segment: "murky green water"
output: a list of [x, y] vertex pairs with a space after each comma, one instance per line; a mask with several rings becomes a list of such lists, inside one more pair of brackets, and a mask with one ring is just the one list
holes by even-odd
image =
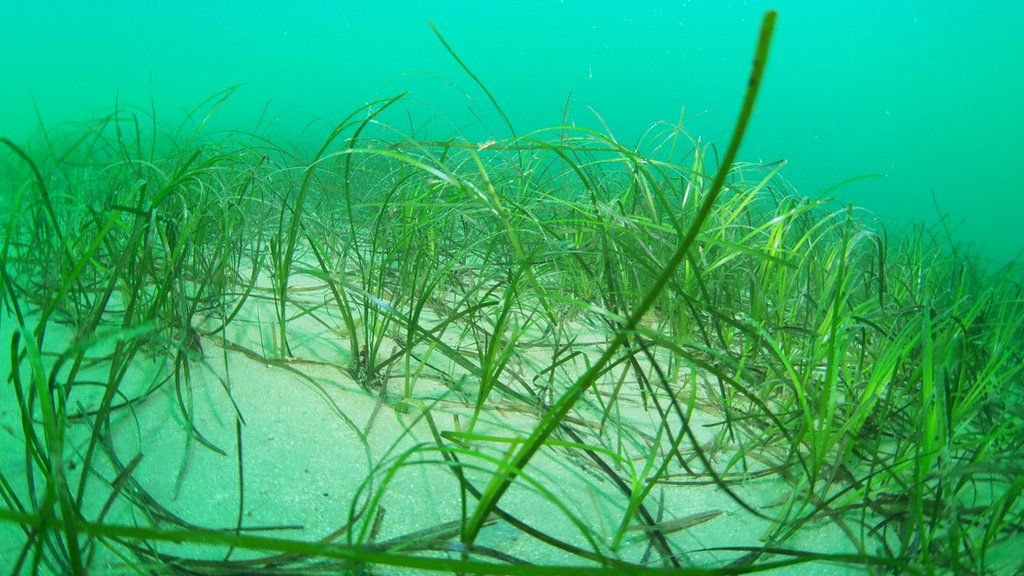
[[317, 3], [186, 3], [2, 6], [0, 88], [0, 574], [504, 574], [509, 576], [674, 574], [693, 566], [721, 576], [772, 570], [789, 574], [1020, 574], [1024, 568], [1024, 305], [1020, 264], [1023, 178], [1016, 168], [1024, 91], [1021, 6], [1007, 2], [964, 7], [934, 3], [782, 4], [779, 14], [752, 3], [462, 2]]
[[[185, 2], [18, 3], [6, 1], [0, 9], [0, 34], [6, 46], [0, 65], [0, 134], [22, 138], [36, 126], [35, 105], [46, 125], [109, 111], [115, 102], [148, 106], [151, 98], [166, 119], [230, 84], [247, 84], [218, 118], [223, 127], [253, 123], [269, 101], [269, 114], [291, 134], [316, 117], [331, 123], [363, 102], [409, 90], [418, 122], [437, 116], [430, 128], [447, 137], [456, 129], [475, 139], [506, 134], [480, 90], [453, 64], [426, 25], [431, 19], [493, 92], [521, 133], [560, 123], [564, 102], [571, 93], [571, 121], [599, 128], [598, 112], [621, 141], [632, 144], [655, 121], [676, 122], [683, 107], [688, 132], [723, 146], [734, 117], [759, 16], [770, 5], [781, 12], [776, 47], [759, 108], [741, 157], [752, 160], [790, 160], [784, 175], [803, 193], [814, 197], [840, 181], [865, 174], [886, 174], [885, 178], [857, 182], [835, 193], [840, 199], [866, 207], [896, 226], [945, 214], [962, 239], [984, 245], [988, 256], [1005, 261], [1024, 248], [1016, 229], [1024, 219], [1024, 177], [1015, 167], [1024, 120], [1014, 107], [1024, 99], [1024, 4], [1011, 0], [962, 3], [939, 1], [812, 2], [801, 0], [734, 2], [529, 0], [507, 6], [470, 1], [266, 2]], [[468, 112], [467, 94], [478, 115]]]

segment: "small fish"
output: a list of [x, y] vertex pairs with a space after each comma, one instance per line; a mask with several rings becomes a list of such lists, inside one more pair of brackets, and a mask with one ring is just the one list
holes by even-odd
[[377, 297], [367, 293], [366, 296], [369, 300], [380, 308], [389, 313], [397, 314], [397, 311], [389, 304], [383, 300]]
[[488, 139], [487, 141], [477, 144], [477, 151], [481, 151], [490, 148], [496, 144], [496, 140], [492, 139]]
[[663, 534], [668, 534], [693, 527], [711, 520], [724, 513], [720, 510], [711, 510], [682, 517], [677, 519], [660, 522], [650, 525], [644, 524], [632, 525], [627, 528], [627, 531], [638, 532], [653, 532], [657, 531]]

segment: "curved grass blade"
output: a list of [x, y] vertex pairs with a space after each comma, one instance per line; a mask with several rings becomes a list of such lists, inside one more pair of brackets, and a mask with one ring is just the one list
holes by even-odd
[[[658, 278], [602, 355], [555, 403], [529, 438], [511, 458], [510, 470], [523, 469], [561, 422], [587, 389], [591, 387], [633, 330], [638, 326], [642, 318], [650, 309], [689, 250], [724, 186], [729, 170], [736, 156], [753, 110], [769, 51], [776, 18], [775, 11], [769, 11], [764, 17], [746, 93], [738, 120], [727, 150], [713, 183], [685, 237], [681, 241]], [[515, 474], [495, 476], [486, 488], [479, 503], [464, 529], [462, 542], [470, 544], [474, 542], [484, 522], [515, 479]]]

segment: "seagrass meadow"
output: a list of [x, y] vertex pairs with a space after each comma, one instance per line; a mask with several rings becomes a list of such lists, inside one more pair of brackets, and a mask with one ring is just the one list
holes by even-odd
[[422, 136], [400, 93], [359, 106], [310, 145], [292, 145], [270, 129], [214, 130], [209, 123], [236, 89], [215, 94], [178, 122], [164, 122], [155, 107], [121, 105], [95, 119], [52, 126], [23, 142], [0, 137], [0, 569], [6, 574], [492, 574], [497, 575], [1024, 574], [1024, 278], [1018, 263], [988, 264], [945, 220], [892, 230], [853, 205], [800, 195], [784, 178], [785, 162], [745, 162], [741, 145], [769, 62], [776, 15], [769, 11], [762, 22], [749, 71], [735, 70], [733, 84], [743, 96], [730, 141], [719, 149], [688, 133], [680, 123], [654, 124], [636, 146], [621, 143], [606, 126], [583, 127], [570, 122], [519, 134], [488, 87], [436, 27], [435, 38], [506, 125], [508, 136], [487, 141]]

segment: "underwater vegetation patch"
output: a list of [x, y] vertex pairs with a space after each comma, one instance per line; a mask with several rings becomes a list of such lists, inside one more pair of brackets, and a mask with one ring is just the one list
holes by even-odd
[[[737, 161], [768, 57], [775, 15], [765, 16], [735, 133], [721, 157], [674, 125], [652, 128], [644, 148], [629, 148], [603, 132], [567, 125], [517, 136], [486, 142], [415, 140], [385, 122], [404, 96], [374, 101], [339, 122], [313, 154], [291, 150], [256, 132], [205, 133], [203, 128], [231, 91], [212, 97], [175, 130], [162, 127], [153, 110], [120, 109], [96, 122], [54, 128], [25, 146], [1, 138], [0, 375], [0, 569], [11, 574], [382, 574], [429, 571], [468, 574], [736, 574], [783, 569], [798, 573], [949, 574], [1022, 573], [1024, 469], [1024, 308], [1020, 267], [986, 268], [942, 228], [886, 233], [853, 208], [798, 196], [780, 176], [782, 165]], [[442, 43], [500, 111], [497, 101], [435, 29]]]

